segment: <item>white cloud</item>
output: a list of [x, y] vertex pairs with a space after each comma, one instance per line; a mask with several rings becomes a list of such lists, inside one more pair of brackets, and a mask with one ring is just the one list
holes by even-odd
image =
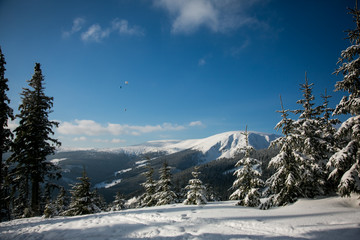
[[123, 143], [127, 141], [120, 139], [115, 139], [115, 138], [111, 140], [111, 143]]
[[126, 142], [126, 141], [122, 139], [118, 139], [114, 138], [110, 140], [108, 139], [102, 139], [96, 138], [98, 139], [93, 139], [92, 142], [99, 143], [122, 143]]
[[141, 27], [134, 25], [130, 25], [128, 21], [124, 19], [114, 18], [116, 19], [112, 20], [109, 26], [104, 29], [100, 24], [96, 23], [93, 24], [85, 30], [83, 30], [85, 23], [86, 22], [84, 18], [79, 17], [74, 19], [72, 27], [70, 31], [64, 31], [62, 34], [63, 38], [67, 38], [74, 34], [79, 32], [82, 40], [86, 42], [100, 42], [104, 39], [108, 37], [113, 33], [116, 32], [120, 35], [141, 36], [145, 35], [144, 31]]
[[103, 127], [99, 124], [94, 121], [90, 120], [75, 120], [74, 123], [68, 122], [61, 122], [58, 128], [58, 132], [65, 135], [82, 135], [93, 136], [100, 135], [105, 132], [104, 131]]
[[99, 24], [93, 24], [93, 25], [89, 27], [87, 31], [82, 33], [81, 35], [81, 39], [84, 41], [88, 41], [101, 42], [101, 40], [109, 36], [110, 32], [110, 29], [107, 29], [103, 30]]
[[191, 127], [200, 126], [204, 126], [204, 124], [200, 121], [192, 121], [194, 122], [190, 122], [189, 125]]
[[165, 9], [170, 15], [172, 19], [172, 33], [178, 34], [179, 33], [192, 33], [196, 31], [201, 27], [205, 27], [214, 32], [226, 32], [230, 30], [239, 28], [243, 26], [249, 26], [260, 23], [257, 19], [248, 15], [247, 11], [249, 8], [257, 3], [262, 2], [259, 0], [154, 0], [155, 6]]
[[81, 141], [85, 141], [88, 139], [86, 137], [82, 136], [80, 137], [76, 137], [72, 139], [73, 141], [77, 142]]
[[85, 22], [85, 19], [80, 17], [76, 18], [73, 21], [72, 29], [69, 31], [64, 31], [63, 33], [63, 37], [65, 38], [69, 37], [73, 34], [80, 31], [82, 28]]
[[19, 125], [17, 121], [16, 120], [12, 121], [13, 120], [8, 119], [7, 124], [7, 128], [11, 130], [9, 131], [12, 131], [13, 132]]
[[117, 31], [120, 35], [133, 35], [140, 36], [144, 35], [144, 31], [139, 27], [137, 26], [129, 26], [128, 20], [120, 19], [117, 18], [112, 21], [112, 27], [113, 31]]
[[104, 125], [98, 123], [92, 120], [76, 120], [72, 122], [61, 122], [57, 130], [59, 134], [66, 135], [84, 135], [89, 136], [112, 135], [116, 136], [123, 135], [128, 135], [139, 136], [139, 135], [153, 132], [168, 131], [178, 131], [186, 129], [185, 126], [169, 123], [165, 123], [157, 125], [151, 125], [139, 126], [133, 125], [108, 123]]

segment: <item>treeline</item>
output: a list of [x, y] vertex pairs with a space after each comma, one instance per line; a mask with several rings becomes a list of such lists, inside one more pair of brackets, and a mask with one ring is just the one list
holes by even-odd
[[44, 217], [65, 216], [72, 216], [96, 213], [103, 211], [117, 211], [129, 208], [137, 208], [157, 206], [177, 203], [182, 202], [185, 204], [207, 204], [206, 189], [199, 177], [200, 173], [197, 166], [192, 174], [193, 178], [188, 181], [188, 185], [178, 192], [173, 191], [171, 168], [165, 160], [163, 165], [159, 170], [159, 180], [154, 180], [154, 169], [150, 164], [146, 165], [147, 171], [142, 174], [145, 178], [145, 182], [141, 184], [144, 189], [144, 193], [131, 199], [125, 200], [125, 197], [119, 191], [114, 197], [114, 201], [108, 204], [105, 201], [103, 197], [99, 194], [97, 190], [91, 190], [90, 180], [84, 167], [82, 177], [78, 178], [79, 182], [73, 185], [70, 191], [71, 195], [70, 198], [63, 187], [57, 197], [46, 204], [44, 212]]

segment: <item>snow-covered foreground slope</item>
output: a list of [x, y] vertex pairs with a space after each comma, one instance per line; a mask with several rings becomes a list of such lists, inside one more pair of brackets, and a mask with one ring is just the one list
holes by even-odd
[[233, 201], [211, 203], [203, 206], [187, 206], [180, 204], [140, 209], [133, 209], [123, 211], [82, 216], [50, 219], [37, 218], [23, 219], [0, 223], [0, 239], [23, 240], [27, 239], [36, 240], [40, 239], [44, 240], [49, 239], [53, 240], [68, 239], [74, 240], [81, 239], [93, 240], [116, 239], [212, 239], [216, 240], [223, 239], [322, 239], [326, 240], [335, 239], [359, 239], [360, 233], [360, 209], [356, 204], [356, 198], [345, 198], [334, 197], [317, 200], [307, 200], [303, 199], [292, 205], [268, 210], [261, 210], [235, 206]]

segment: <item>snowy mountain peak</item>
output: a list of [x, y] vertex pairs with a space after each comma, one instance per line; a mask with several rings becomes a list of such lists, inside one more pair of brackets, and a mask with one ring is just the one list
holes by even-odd
[[[165, 152], [169, 154], [190, 149], [200, 151], [204, 156], [204, 161], [209, 161], [222, 158], [232, 158], [239, 150], [245, 146], [246, 142], [244, 132], [240, 131], [231, 131], [218, 134], [205, 138], [200, 139], [178, 140], [168, 140], [150, 141], [143, 144], [121, 148], [123, 151], [133, 154], [142, 154], [150, 152]], [[263, 149], [268, 147], [271, 141], [275, 140], [278, 136], [274, 134], [270, 134], [254, 132], [249, 132], [249, 144], [256, 149]]]

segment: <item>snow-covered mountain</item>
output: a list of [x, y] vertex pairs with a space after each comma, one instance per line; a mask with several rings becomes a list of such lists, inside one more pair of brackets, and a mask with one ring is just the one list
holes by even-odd
[[[179, 140], [162, 140], [146, 142], [142, 144], [115, 149], [118, 151], [122, 151], [129, 154], [145, 154], [151, 152], [163, 152], [170, 154], [186, 150], [193, 150], [200, 151], [204, 157], [203, 161], [210, 161], [222, 158], [232, 158], [245, 146], [246, 142], [244, 132], [240, 131], [230, 131], [211, 136], [206, 138], [199, 139]], [[249, 144], [256, 149], [263, 149], [268, 147], [271, 141], [275, 140], [279, 136], [274, 134], [261, 133], [257, 132], [249, 132]]]
[[[231, 131], [218, 134], [205, 138], [200, 139], [178, 140], [163, 140], [146, 142], [142, 144], [114, 149], [82, 150], [63, 150], [50, 157], [49, 160], [59, 165], [63, 171], [62, 185], [67, 186], [77, 181], [77, 177], [81, 176], [84, 166], [88, 174], [91, 179], [93, 186], [101, 190], [107, 199], [112, 199], [117, 190], [125, 194], [132, 194], [133, 192], [141, 190], [142, 173], [147, 169], [143, 167], [148, 163], [147, 157], [150, 157], [152, 166], [157, 173], [165, 160], [172, 168], [173, 172], [178, 174], [194, 166], [209, 163], [214, 160], [225, 158], [229, 159], [234, 157], [245, 146], [246, 142], [244, 132], [238, 131]], [[249, 132], [249, 144], [256, 149], [263, 149], [268, 147], [271, 141], [275, 140], [278, 136], [274, 134], [270, 134], [254, 132]], [[226, 161], [226, 164], [230, 164], [232, 169], [235, 163], [229, 163], [232, 161]], [[229, 170], [225, 166], [224, 171]]]

